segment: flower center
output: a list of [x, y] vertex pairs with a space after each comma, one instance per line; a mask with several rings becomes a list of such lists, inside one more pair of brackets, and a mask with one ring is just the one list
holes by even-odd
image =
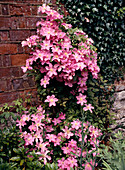
[[53, 102], [55, 100], [51, 99], [50, 98], [50, 102]]

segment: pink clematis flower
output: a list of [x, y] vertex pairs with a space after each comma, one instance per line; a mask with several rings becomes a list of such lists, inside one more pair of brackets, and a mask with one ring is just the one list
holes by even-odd
[[84, 105], [87, 106], [82, 109], [85, 111], [89, 110], [92, 114], [92, 109], [94, 109], [94, 107], [90, 104], [87, 105], [87, 104]]
[[46, 68], [47, 71], [48, 69], [47, 75], [50, 77], [54, 76], [52, 75], [57, 75], [56, 68], [55, 69], [51, 63], [50, 62], [49, 66], [44, 67]]
[[54, 124], [55, 125], [59, 124], [61, 121], [59, 118], [54, 118], [52, 121]]
[[82, 95], [82, 93], [80, 93], [78, 97], [77, 95], [76, 97], [78, 101], [77, 100], [77, 104], [81, 104], [82, 105], [87, 102], [86, 97], [86, 95]]
[[65, 136], [65, 138], [69, 139], [72, 135], [73, 137], [73, 133], [71, 132], [71, 128], [68, 128], [66, 125], [64, 130], [64, 128], [61, 130], [64, 132]]
[[81, 126], [81, 122], [78, 120], [75, 121], [75, 119], [72, 123], [71, 121], [72, 127], [72, 128], [78, 130]]
[[49, 80], [50, 80], [48, 76], [44, 76], [43, 80], [42, 78], [41, 81], [40, 85], [44, 87], [45, 89], [48, 83], [49, 85]]
[[53, 96], [47, 96], [47, 100], [46, 98], [45, 102], [49, 102], [49, 107], [54, 106], [56, 106], [56, 102], [59, 100], [56, 98], [55, 99], [55, 95], [51, 95]]
[[46, 140], [47, 138], [49, 141], [50, 142], [55, 142], [56, 138], [56, 135], [52, 134], [47, 134]]
[[62, 159], [57, 161], [58, 163], [58, 167], [63, 170], [66, 168], [66, 161], [64, 157]]

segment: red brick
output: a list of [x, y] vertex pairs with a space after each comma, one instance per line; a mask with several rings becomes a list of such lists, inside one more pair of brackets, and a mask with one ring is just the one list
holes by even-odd
[[19, 67], [13, 67], [9, 69], [11, 70], [11, 76], [9, 77], [20, 77]]
[[0, 17], [0, 27], [1, 31], [3, 29], [10, 29], [10, 18], [6, 17]]
[[16, 54], [17, 52], [17, 45], [15, 44], [0, 44], [0, 54]]
[[15, 4], [11, 4], [9, 5], [10, 11], [10, 15], [23, 15], [25, 10], [24, 7], [20, 6], [22, 5]]
[[10, 40], [13, 41], [20, 41], [24, 40], [30, 36], [30, 31], [28, 30], [10, 30]]
[[35, 83], [33, 79], [34, 78], [29, 77], [31, 78], [26, 79], [28, 80], [23, 80], [23, 78], [19, 78], [15, 79], [12, 80], [13, 88], [13, 90], [17, 90], [26, 89], [31, 87], [35, 87]]
[[10, 77], [11, 73], [11, 72], [10, 68], [0, 68], [0, 78], [3, 78]]
[[0, 67], [4, 66], [3, 65], [3, 56], [0, 55]]
[[4, 80], [0, 80], [0, 92], [2, 92], [6, 90], [6, 81]]
[[19, 54], [24, 52], [24, 50], [21, 44], [18, 44], [18, 52]]
[[1, 8], [2, 5], [0, 3], [0, 15], [2, 15], [2, 6]]
[[10, 28], [13, 29], [17, 29], [18, 28], [18, 24], [17, 17], [11, 17], [9, 21], [10, 23]]
[[2, 16], [4, 17], [0, 17], [0, 30], [4, 30], [15, 29], [17, 28], [17, 23], [18, 25], [17, 21], [17, 17], [6, 17]]
[[27, 46], [25, 46], [24, 49], [25, 53], [28, 54], [31, 52], [31, 48], [30, 48]]
[[36, 3], [38, 3], [42, 5], [42, 0], [24, 0], [24, 2], [35, 4], [34, 3], [38, 4]]
[[15, 92], [7, 92], [5, 93], [0, 93], [0, 104], [7, 103], [11, 102], [15, 100], [19, 97], [19, 93]]
[[11, 66], [11, 62], [10, 57], [9, 55], [4, 55], [3, 58], [3, 67], [6, 67]]
[[36, 17], [27, 17], [26, 20], [26, 27], [29, 28], [36, 28], [36, 25], [37, 21], [40, 21], [40, 18]]
[[14, 91], [15, 90], [23, 89], [23, 84], [22, 86], [23, 80], [22, 78], [19, 79], [13, 79], [12, 82]]
[[25, 28], [25, 24], [26, 26], [25, 22], [25, 18], [23, 17], [18, 17], [18, 28]]
[[13, 67], [11, 68], [0, 68], [0, 78], [6, 78], [15, 77], [19, 77], [20, 75], [19, 68], [17, 67]]
[[8, 35], [8, 31], [1, 31], [0, 34], [0, 39], [1, 41], [5, 41], [9, 40]]
[[29, 55], [27, 54], [17, 54], [15, 55], [11, 55], [11, 60], [12, 66], [18, 66], [25, 65], [26, 61], [26, 59], [27, 59]]
[[37, 15], [38, 7], [39, 6], [31, 6], [32, 14], [33, 15]]
[[11, 87], [13, 87], [12, 84], [12, 79], [6, 79], [6, 91], [10, 91], [14, 89]]
[[31, 6], [27, 6], [29, 5], [25, 6], [25, 15], [30, 16], [31, 16]]
[[2, 4], [1, 8], [2, 6], [2, 15], [9, 15], [8, 5], [4, 4]]
[[11, 4], [9, 5], [10, 9], [10, 15], [14, 15], [18, 16], [21, 15], [19, 16], [26, 15], [31, 15], [31, 10], [30, 6], [25, 5], [21, 4], [23, 5], [15, 4]]
[[0, 0], [3, 1], [4, 3], [7, 2], [14, 2], [14, 0]]
[[20, 77], [25, 76], [23, 75], [27, 73], [24, 73], [22, 69], [21, 68], [20, 66], [20, 76], [22, 76]]

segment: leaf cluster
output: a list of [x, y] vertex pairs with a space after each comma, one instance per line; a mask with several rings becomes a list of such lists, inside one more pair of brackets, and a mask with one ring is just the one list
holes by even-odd
[[124, 170], [125, 168], [125, 138], [121, 132], [118, 132], [118, 133], [114, 135], [114, 136], [110, 138], [109, 143], [109, 145], [108, 146], [102, 145], [101, 150], [100, 148], [100, 153], [99, 157], [101, 157], [103, 164], [104, 168], [102, 169], [109, 170]]
[[[123, 4], [124, 0], [110, 0], [106, 1], [100, 0], [83, 0], [85, 1], [79, 0], [58, 0], [58, 4], [59, 2], [63, 3], [69, 15], [66, 16], [65, 19], [68, 23], [70, 23], [75, 27], [77, 26], [87, 33], [94, 41], [94, 45], [97, 47], [98, 51], [98, 63], [101, 69], [101, 74], [105, 77], [103, 78], [108, 79], [109, 82], [114, 82], [114, 80], [120, 77], [124, 78], [123, 77], [122, 71], [121, 69], [124, 65], [125, 61], [125, 57], [124, 52], [125, 54], [124, 42], [125, 44], [124, 31], [125, 26], [124, 21], [125, 21], [124, 16], [125, 18], [124, 8]], [[89, 23], [88, 21], [87, 23], [85, 18], [89, 18]], [[61, 9], [60, 6], [59, 9]]]
[[112, 107], [113, 101], [114, 103], [113, 96], [115, 89], [116, 88], [112, 85], [109, 85], [107, 80], [104, 80], [104, 79], [100, 74], [98, 79], [92, 79], [91, 74], [87, 82], [88, 86], [87, 95], [89, 103], [91, 103], [94, 108], [93, 112], [92, 113], [88, 112], [86, 116], [87, 120], [93, 124], [93, 125], [98, 127], [98, 128], [102, 130], [102, 132], [110, 132], [111, 128], [110, 130], [109, 125], [114, 124], [115, 122], [113, 119], [115, 113], [114, 113], [110, 111]]

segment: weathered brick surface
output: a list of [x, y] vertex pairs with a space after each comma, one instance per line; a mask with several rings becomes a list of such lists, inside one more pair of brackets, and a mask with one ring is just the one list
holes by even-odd
[[8, 17], [1, 17], [0, 15], [0, 30], [6, 29], [4, 30], [9, 29], [10, 29], [10, 18]]
[[19, 55], [20, 53], [24, 53], [24, 49], [21, 44], [20, 42], [18, 45], [18, 51]]
[[0, 93], [6, 90], [6, 81], [4, 80], [0, 80]]
[[36, 28], [36, 25], [37, 21], [41, 20], [40, 19], [36, 17], [27, 17], [26, 20], [26, 27], [29, 28]]
[[9, 15], [9, 9], [7, 4], [3, 4], [1, 5], [2, 15]]
[[30, 30], [10, 30], [10, 40], [13, 41], [21, 41], [25, 40], [29, 35], [30, 37]]
[[13, 5], [9, 5], [10, 11], [10, 15], [14, 15], [18, 16], [25, 15], [31, 15], [31, 9], [29, 5], [27, 5], [23, 4], [25, 5], [21, 4], [22, 5], [16, 4], [11, 4]]
[[28, 46], [25, 46], [24, 49], [25, 53], [28, 54], [32, 51], [31, 50]]
[[26, 74], [23, 73], [21, 67], [23, 65], [25, 65], [26, 59], [29, 57], [31, 50], [30, 48], [21, 46], [21, 41], [25, 40], [32, 35], [36, 34], [36, 22], [39, 21], [42, 16], [37, 14], [38, 6], [41, 5], [46, 2], [47, 3], [53, 3], [53, 8], [55, 9], [56, 8], [55, 4], [56, 0], [0, 0], [0, 104], [7, 102], [11, 102], [16, 99], [23, 94], [24, 100], [27, 93], [30, 92], [36, 97], [36, 88], [35, 84], [34, 79], [30, 77], [26, 77]]
[[6, 67], [11, 66], [11, 60], [9, 55], [4, 55], [3, 58], [3, 67]]
[[31, 6], [32, 15], [37, 15], [38, 6]]
[[18, 67], [7, 67], [9, 68], [5, 67], [7, 68], [0, 68], [0, 79], [2, 78], [6, 78], [5, 79], [7, 78], [14, 77], [20, 77], [20, 72]]
[[8, 41], [9, 39], [9, 32], [7, 31], [0, 31], [0, 41]]
[[3, 79], [0, 79], [0, 94], [1, 92], [12, 91], [13, 90], [12, 83], [12, 79], [8, 78], [10, 79], [1, 78]]
[[10, 30], [15, 29], [19, 28], [18, 27], [18, 23], [17, 19], [18, 19], [15, 15], [13, 18], [12, 16], [9, 20], [10, 24]]
[[13, 90], [12, 79], [13, 78], [8, 78], [10, 79], [6, 79], [6, 91], [12, 91]]
[[16, 27], [21, 28], [25, 28], [26, 27], [25, 18], [26, 17], [18, 17], [17, 22], [18, 20], [18, 26]]
[[0, 67], [2, 67], [3, 63], [3, 58], [4, 57], [0, 56]]
[[17, 92], [8, 92], [4, 93], [0, 93], [0, 104], [2, 104], [8, 102], [8, 103], [14, 101], [12, 100], [16, 100], [19, 96], [19, 93]]
[[26, 59], [27, 59], [29, 55], [27, 54], [15, 54], [17, 55], [12, 55], [11, 56], [10, 55], [11, 59], [12, 66], [18, 66], [25, 65], [26, 61]]
[[0, 54], [16, 54], [17, 52], [17, 44], [0, 44]]
[[23, 84], [22, 86], [23, 79], [21, 78], [19, 79], [13, 79], [12, 82], [14, 90], [23, 89]]
[[2, 5], [0, 3], [0, 15], [2, 15]]

